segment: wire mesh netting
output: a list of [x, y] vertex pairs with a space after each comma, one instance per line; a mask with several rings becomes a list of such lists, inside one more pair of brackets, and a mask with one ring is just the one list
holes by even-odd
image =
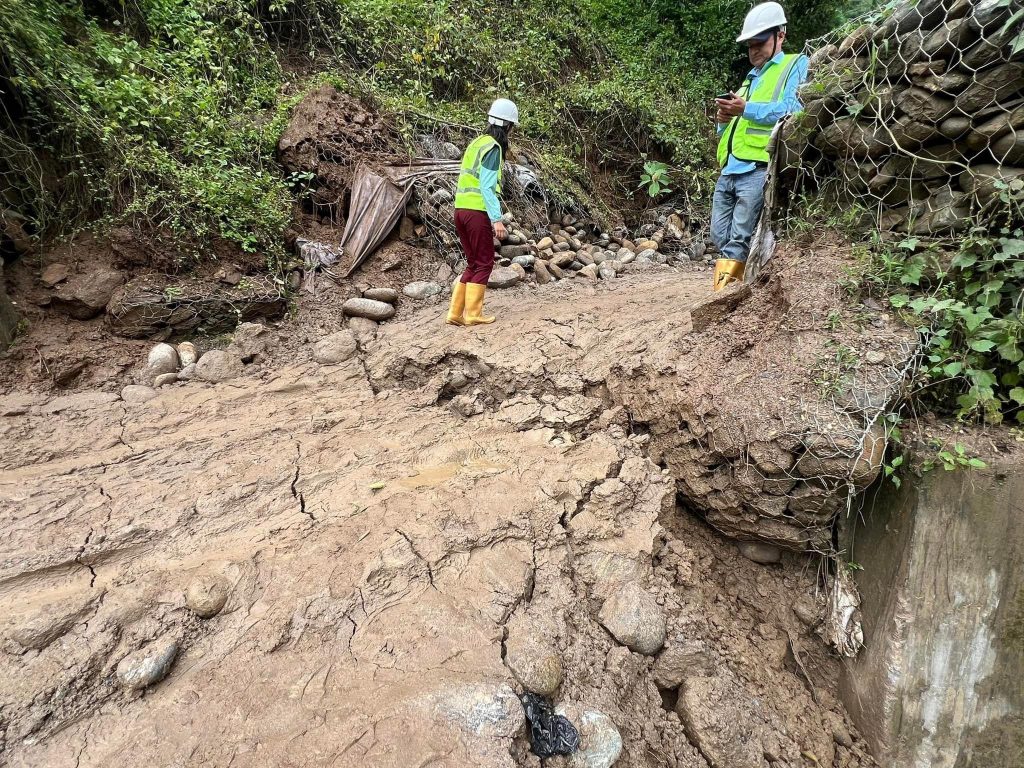
[[811, 63], [809, 80], [799, 90], [804, 113], [785, 125], [779, 147], [797, 190], [815, 190], [840, 205], [856, 205], [869, 209], [879, 229], [922, 236], [958, 235], [1016, 201], [1015, 216], [1019, 217], [1024, 186], [1024, 4], [1019, 0], [923, 0], [891, 6], [808, 46]]

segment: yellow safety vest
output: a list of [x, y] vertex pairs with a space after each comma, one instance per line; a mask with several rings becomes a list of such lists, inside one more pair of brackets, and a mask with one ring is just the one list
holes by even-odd
[[[721, 136], [718, 144], [717, 157], [720, 166], [725, 167], [730, 154], [742, 161], [765, 163], [769, 161], [767, 147], [774, 126], [768, 126], [754, 122], [740, 115], [732, 119]], [[754, 93], [750, 93], [751, 78], [744, 81], [737, 95], [752, 103], [767, 103], [779, 100], [792, 69], [802, 54], [785, 54], [781, 62], [777, 64], [769, 62], [766, 70], [759, 76]]]
[[[482, 211], [486, 211], [486, 205], [481, 191], [479, 178], [481, 165], [484, 156], [495, 146], [500, 146], [494, 138], [485, 134], [472, 142], [467, 148], [463, 156], [455, 199], [455, 208]], [[496, 194], [500, 194], [502, 173], [503, 158], [499, 157]]]

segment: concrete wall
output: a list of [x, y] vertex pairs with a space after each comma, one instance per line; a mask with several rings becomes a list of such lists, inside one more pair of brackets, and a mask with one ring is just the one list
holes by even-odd
[[863, 520], [847, 527], [845, 534], [851, 560], [864, 567], [855, 575], [862, 591], [865, 649], [845, 670], [841, 684], [844, 702], [886, 768], [1022, 768], [1024, 759], [1024, 460], [973, 471], [932, 471], [919, 478], [908, 478], [900, 491], [886, 480], [870, 491], [864, 505]]

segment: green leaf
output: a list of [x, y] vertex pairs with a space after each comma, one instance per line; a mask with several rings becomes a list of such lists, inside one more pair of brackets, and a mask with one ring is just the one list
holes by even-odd
[[982, 460], [977, 458], [970, 458], [967, 463], [970, 467], [975, 468], [984, 468], [988, 465]]
[[1000, 239], [1000, 249], [1003, 254], [1012, 257], [1020, 256], [1024, 255], [1024, 239], [1008, 238]]
[[988, 352], [996, 346], [994, 341], [987, 340], [977, 340], [970, 342], [969, 347], [971, 349], [980, 352]]
[[1001, 357], [1009, 362], [1014, 363], [1021, 361], [1024, 357], [1024, 352], [1014, 340], [1009, 340], [998, 347], [997, 351]]
[[1024, 387], [1015, 387], [1009, 391], [1009, 397], [1019, 405], [1024, 405]]
[[963, 362], [953, 362], [943, 366], [943, 371], [946, 375], [951, 377], [956, 376], [962, 372], [964, 367]]
[[895, 308], [899, 308], [905, 306], [909, 301], [909, 296], [897, 294], [899, 295], [890, 296], [889, 300], [890, 304]]

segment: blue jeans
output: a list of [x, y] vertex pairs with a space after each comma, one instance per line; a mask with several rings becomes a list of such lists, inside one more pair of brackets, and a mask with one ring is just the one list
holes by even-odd
[[760, 217], [763, 206], [766, 169], [756, 169], [747, 173], [735, 175], [722, 175], [717, 182], [713, 198], [711, 229], [712, 240], [721, 253], [721, 257], [745, 262], [749, 252], [750, 242]]

